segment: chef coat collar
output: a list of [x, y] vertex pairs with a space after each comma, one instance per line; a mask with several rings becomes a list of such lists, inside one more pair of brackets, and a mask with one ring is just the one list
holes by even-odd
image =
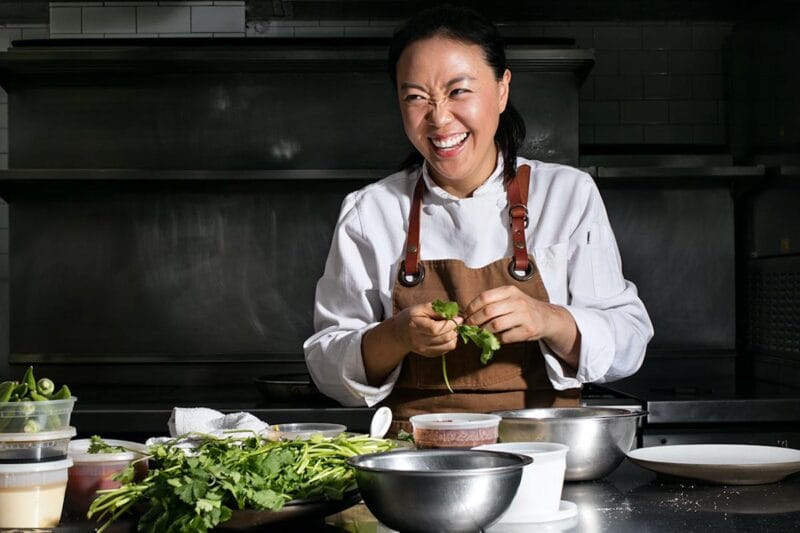
[[[472, 197], [488, 196], [499, 194], [505, 194], [505, 188], [503, 172], [504, 162], [501, 152], [498, 149], [497, 161], [496, 166], [493, 172], [474, 192]], [[432, 179], [429, 173], [427, 161], [422, 164], [422, 176], [428, 190], [437, 197], [443, 200], [456, 201], [464, 200], [464, 198], [460, 198], [447, 192]]]

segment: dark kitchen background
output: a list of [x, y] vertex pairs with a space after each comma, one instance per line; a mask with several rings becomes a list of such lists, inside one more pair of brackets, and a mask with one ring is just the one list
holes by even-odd
[[[1, 1], [0, 7], [0, 85], [0, 198], [0, 374], [19, 376], [28, 364], [74, 387], [81, 405], [200, 405], [236, 408], [265, 407], [252, 378], [305, 370], [301, 345], [311, 330], [314, 285], [322, 270], [341, 199], [348, 192], [391, 172], [407, 150], [384, 67], [385, 47], [393, 28], [413, 11], [437, 2], [400, 1]], [[639, 374], [611, 385], [614, 400], [633, 397], [650, 409], [652, 432], [660, 442], [699, 439], [697, 425], [718, 424], [717, 438], [797, 444], [800, 409], [800, 129], [800, 8], [796, 1], [558, 1], [461, 2], [482, 10], [496, 21], [510, 45], [513, 99], [530, 127], [525, 155], [576, 165], [591, 173], [600, 187], [620, 245], [626, 277], [636, 282], [657, 331]]]

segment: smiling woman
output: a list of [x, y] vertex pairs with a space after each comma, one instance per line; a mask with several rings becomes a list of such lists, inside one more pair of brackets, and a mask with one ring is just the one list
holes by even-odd
[[497, 164], [497, 149], [494, 138], [498, 127], [500, 114], [506, 109], [511, 71], [505, 70], [499, 81], [484, 59], [481, 47], [474, 44], [466, 44], [447, 37], [438, 36], [415, 42], [407, 47], [397, 62], [398, 93], [405, 132], [416, 149], [426, 160], [432, 177], [446, 191], [458, 197], [467, 197], [491, 174]]
[[[520, 158], [516, 153], [525, 140], [525, 123], [509, 102], [512, 78], [498, 30], [478, 13], [462, 7], [440, 6], [421, 12], [396, 31], [389, 50], [389, 74], [395, 89], [404, 130], [415, 150], [396, 173], [348, 195], [344, 201], [323, 276], [316, 287], [315, 334], [303, 344], [311, 375], [322, 392], [347, 405], [387, 403], [396, 415], [394, 430], [410, 430], [408, 417], [426, 412], [486, 412], [530, 407], [577, 406], [582, 383], [612, 381], [637, 371], [654, 330], [634, 285], [622, 277], [620, 257], [601, 197], [591, 177], [572, 167]], [[497, 338], [501, 346], [489, 361], [474, 344], [457, 342], [462, 326], [479, 327]], [[461, 313], [446, 317], [435, 310], [434, 301], [454, 302]]]

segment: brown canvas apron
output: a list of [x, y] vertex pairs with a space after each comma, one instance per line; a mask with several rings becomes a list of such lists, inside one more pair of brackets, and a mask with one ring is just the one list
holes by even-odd
[[[486, 412], [535, 407], [578, 406], [580, 397], [580, 389], [556, 391], [547, 376], [542, 353], [538, 341], [504, 344], [487, 365], [480, 363], [480, 350], [471, 343], [465, 344], [459, 339], [457, 348], [446, 355], [448, 378], [454, 393], [448, 391], [443, 380], [441, 358], [424, 357], [413, 352], [406, 356], [400, 375], [392, 392], [384, 403], [392, 408], [395, 420], [391, 431], [402, 429], [410, 432], [409, 416], [431, 412]], [[422, 176], [417, 183], [411, 206], [405, 258], [400, 265], [398, 278], [393, 289], [393, 308], [395, 315], [404, 308], [438, 299], [456, 301], [462, 310], [484, 290], [511, 284], [533, 298], [546, 302], [550, 301], [533, 257], [528, 255], [524, 231], [527, 224], [527, 201], [531, 167], [523, 165], [507, 186], [507, 190], [514, 254], [479, 268], [469, 268], [460, 260], [452, 259], [419, 261], [420, 213], [424, 183]]]

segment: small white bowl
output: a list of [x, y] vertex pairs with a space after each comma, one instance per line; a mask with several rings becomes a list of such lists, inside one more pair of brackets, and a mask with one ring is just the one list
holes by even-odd
[[524, 467], [522, 479], [514, 499], [500, 521], [506, 523], [517, 523], [540, 522], [565, 518], [560, 512], [561, 506], [561, 496], [566, 468], [566, 457], [569, 447], [563, 444], [543, 442], [509, 442], [477, 446], [473, 449], [500, 451], [521, 454], [533, 458], [533, 463]]

